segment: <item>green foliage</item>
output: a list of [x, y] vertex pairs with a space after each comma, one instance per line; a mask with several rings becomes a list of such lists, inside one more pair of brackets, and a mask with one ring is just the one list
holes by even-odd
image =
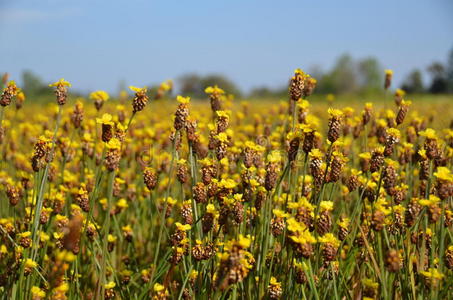
[[217, 74], [210, 74], [205, 76], [201, 76], [194, 73], [181, 76], [178, 80], [180, 87], [180, 93], [184, 95], [190, 96], [194, 98], [206, 98], [206, 95], [204, 91], [206, 87], [211, 86], [217, 85], [228, 93], [235, 94], [233, 95], [239, 96], [242, 94], [236, 84], [229, 79], [223, 75]]
[[416, 69], [409, 74], [402, 85], [402, 89], [406, 91], [408, 93], [422, 93], [425, 91], [423, 83], [422, 74], [420, 70]]
[[48, 89], [47, 85], [45, 85], [42, 79], [36, 74], [29, 70], [27, 70], [23, 72], [22, 77], [23, 84], [22, 88], [27, 96], [40, 96], [45, 94], [48, 93]]

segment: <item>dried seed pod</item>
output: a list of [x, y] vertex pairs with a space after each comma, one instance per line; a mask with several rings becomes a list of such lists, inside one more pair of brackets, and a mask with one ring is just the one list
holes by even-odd
[[300, 142], [300, 138], [296, 136], [290, 142], [290, 144], [288, 152], [288, 161], [291, 162], [295, 160], [299, 149]]
[[397, 129], [393, 128], [389, 128], [386, 133], [386, 138], [384, 152], [384, 156], [388, 157], [392, 155], [393, 153], [394, 145], [399, 142], [400, 138], [400, 133]]
[[445, 266], [446, 265], [448, 269], [453, 270], [453, 246], [450, 246], [446, 249], [444, 258], [445, 262]]
[[322, 252], [324, 263], [325, 266], [326, 264], [327, 266], [328, 262], [334, 261], [337, 254], [337, 247], [336, 247], [331, 243], [326, 243], [323, 247]]
[[106, 145], [108, 149], [106, 154], [105, 161], [105, 165], [108, 171], [111, 172], [115, 171], [119, 166], [119, 163], [121, 158], [120, 147], [121, 149], [121, 144], [119, 140], [115, 138], [112, 138]]
[[385, 213], [380, 210], [376, 210], [373, 214], [371, 224], [372, 229], [376, 231], [380, 231], [383, 229], [385, 222]]
[[147, 96], [147, 91], [146, 87], [142, 88], [132, 87], [131, 85], [130, 89], [135, 92], [135, 95], [133, 101], [132, 100], [133, 112], [134, 114], [143, 110], [147, 103], [149, 99], [148, 94]]
[[329, 117], [328, 131], [327, 135], [328, 139], [331, 143], [335, 142], [340, 136], [341, 130], [341, 121], [343, 116], [343, 112], [341, 110], [335, 109], [330, 109], [329, 107], [328, 113], [329, 111], [330, 119]]
[[192, 225], [193, 223], [193, 217], [192, 204], [190, 200], [186, 201], [185, 201], [181, 209], [181, 216], [184, 224], [187, 224]]
[[304, 139], [302, 149], [303, 147], [303, 151], [307, 154], [314, 148], [315, 135], [315, 131], [310, 129], [306, 130], [308, 131], [305, 131]]
[[322, 159], [323, 155], [321, 151], [318, 150], [320, 149], [313, 149], [310, 153], [310, 165], [309, 163], [310, 172], [314, 180], [315, 185], [318, 187], [323, 183], [324, 176], [324, 172], [322, 167], [323, 163]]
[[63, 79], [60, 79], [59, 81], [49, 85], [49, 86], [54, 87], [56, 88], [54, 92], [56, 96], [56, 98], [57, 104], [61, 106], [65, 104], [67, 99], [68, 93], [67, 87], [71, 86], [71, 84]]
[[405, 213], [405, 222], [407, 227], [411, 227], [414, 225], [417, 218], [421, 210], [421, 206], [418, 203], [418, 199], [414, 198], [413, 198], [409, 204]]
[[158, 180], [157, 176], [155, 172], [152, 168], [147, 167], [144, 171], [144, 182], [146, 186], [149, 190], [154, 190], [157, 185]]
[[271, 221], [271, 225], [270, 223], [272, 235], [276, 237], [282, 234], [285, 228], [285, 223], [284, 218], [280, 217], [274, 217]]
[[0, 97], [0, 105], [3, 107], [10, 105], [11, 102], [13, 97], [14, 97], [18, 94], [19, 90], [14, 81], [10, 81], [6, 87], [4, 88], [2, 93]]
[[392, 160], [392, 163], [387, 164], [384, 168], [383, 173], [383, 179], [384, 187], [388, 195], [393, 196], [396, 192], [395, 188], [397, 177], [397, 173], [394, 165]]
[[384, 85], [384, 89], [386, 90], [390, 87], [393, 75], [393, 71], [391, 70], [385, 70], [385, 76]]
[[316, 226], [316, 230], [319, 235], [322, 236], [330, 231], [332, 227], [332, 219], [331, 215], [329, 211], [326, 210], [321, 212], [317, 220]]
[[291, 100], [295, 102], [299, 100], [302, 96], [302, 95], [305, 85], [306, 74], [301, 70], [296, 68], [294, 76], [291, 78], [289, 88], [289, 92], [290, 100]]
[[198, 203], [206, 203], [207, 201], [207, 192], [206, 187], [202, 182], [198, 182], [193, 188], [193, 197], [197, 204]]
[[391, 272], [397, 272], [402, 269], [403, 265], [403, 260], [400, 251], [399, 251], [395, 249], [391, 249], [387, 251], [386, 258], [386, 265], [387, 269]]
[[281, 285], [281, 283], [277, 282], [275, 278], [273, 276], [270, 281], [270, 283], [268, 287], [268, 294], [270, 299], [280, 299], [281, 295], [282, 297], [283, 291]]
[[330, 172], [328, 178], [328, 182], [337, 182], [340, 178], [340, 176], [342, 172], [343, 167], [347, 160], [341, 152], [335, 151], [333, 153], [333, 157], [332, 162], [330, 166]]
[[308, 75], [307, 74], [304, 85], [302, 93], [302, 97], [305, 98], [309, 97], [313, 92], [316, 86], [317, 82], [317, 80], [316, 79], [311, 77]]
[[278, 176], [278, 172], [279, 168], [278, 164], [274, 162], [271, 162], [267, 164], [266, 168], [265, 187], [267, 191], [271, 191], [275, 186], [277, 182]]
[[185, 128], [187, 119], [189, 115], [189, 107], [188, 105], [190, 101], [190, 98], [188, 97], [177, 96], [177, 100], [179, 104], [175, 113], [174, 126], [175, 130], [178, 131], [184, 128]]
[[76, 128], [80, 128], [84, 117], [83, 103], [80, 101], [78, 101], [75, 105], [73, 112], [71, 116], [71, 121], [75, 129]]
[[21, 194], [22, 194], [19, 186], [14, 185], [12, 182], [7, 182], [6, 185], [6, 194], [8, 198], [9, 202], [11, 206], [16, 206], [19, 202], [22, 196]]
[[88, 212], [90, 209], [89, 196], [87, 191], [85, 187], [85, 185], [82, 185], [79, 190], [75, 198], [75, 202], [81, 207], [84, 212]]
[[378, 148], [372, 151], [371, 155], [370, 166], [370, 171], [373, 173], [379, 171], [384, 162], [384, 157], [383, 153], [384, 149], [381, 147]]
[[367, 125], [370, 121], [372, 116], [372, 103], [366, 103], [365, 106], [364, 111], [362, 113], [362, 124], [363, 126]]
[[211, 109], [214, 114], [222, 109], [221, 104], [221, 98], [222, 96], [225, 92], [216, 85], [217, 86], [211, 87], [207, 87], [205, 90], [205, 92], [209, 95], [211, 107]]
[[411, 101], [404, 101], [404, 99], [401, 103], [400, 107], [399, 105], [399, 110], [397, 114], [396, 121], [396, 122], [398, 125], [402, 124], [408, 111], [410, 104], [411, 106]]
[[182, 159], [178, 161], [177, 168], [177, 177], [181, 184], [183, 184], [187, 182], [189, 178], [188, 172], [188, 167], [185, 160]]
[[229, 116], [227, 112], [217, 110], [219, 111], [216, 111], [217, 118], [216, 121], [217, 129], [217, 133], [225, 132], [228, 127], [229, 123]]
[[204, 214], [202, 218], [202, 228], [204, 233], [208, 233], [213, 227], [214, 221], [214, 217], [213, 213], [210, 213], [208, 212]]

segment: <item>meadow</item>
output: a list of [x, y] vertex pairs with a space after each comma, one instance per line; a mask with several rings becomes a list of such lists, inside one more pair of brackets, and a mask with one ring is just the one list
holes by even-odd
[[287, 99], [237, 99], [216, 86], [206, 88], [206, 99], [191, 100], [183, 95], [170, 98], [171, 82], [163, 82], [155, 95], [143, 87], [130, 86], [130, 91], [112, 99], [105, 91], [97, 91], [85, 98], [71, 97], [71, 84], [62, 79], [49, 86], [49, 104], [36, 103], [21, 92], [14, 82], [6, 82], [0, 100], [0, 299], [9, 299], [432, 299], [448, 299], [453, 293], [452, 199], [453, 195], [453, 100], [451, 96], [405, 95], [403, 91], [391, 89], [392, 72], [386, 72], [382, 94], [366, 97], [316, 95], [316, 80], [297, 69], [291, 78]]

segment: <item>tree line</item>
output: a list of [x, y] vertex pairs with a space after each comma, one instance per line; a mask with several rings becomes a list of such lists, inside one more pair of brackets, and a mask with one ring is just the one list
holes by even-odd
[[[374, 56], [356, 60], [349, 53], [340, 56], [329, 70], [324, 70], [319, 66], [314, 66], [307, 70], [310, 75], [318, 80], [316, 92], [320, 94], [370, 94], [377, 93], [382, 90], [383, 80], [383, 66]], [[178, 93], [196, 98], [205, 98], [204, 88], [208, 86], [218, 85], [226, 91], [239, 97], [262, 98], [284, 97], [287, 93], [287, 86], [283, 85], [279, 88], [271, 88], [264, 86], [252, 89], [249, 93], [243, 93], [234, 81], [221, 74], [209, 74], [204, 76], [193, 73], [188, 73], [177, 78], [176, 83]], [[453, 49], [451, 49], [445, 62], [439, 61], [434, 62], [424, 69], [415, 69], [408, 74], [399, 87], [409, 93], [427, 93], [440, 94], [453, 93]], [[48, 93], [48, 87], [38, 75], [28, 70], [22, 73], [22, 89], [27, 96], [41, 96]], [[158, 89], [158, 84], [150, 84], [150, 90]], [[125, 84], [121, 82], [119, 86], [124, 88]], [[428, 82], [424, 82], [424, 78], [428, 78]]]

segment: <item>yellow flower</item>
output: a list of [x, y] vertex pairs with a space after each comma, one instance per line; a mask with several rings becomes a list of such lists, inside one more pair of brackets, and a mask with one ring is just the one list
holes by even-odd
[[107, 101], [109, 98], [109, 94], [107, 92], [100, 90], [99, 90], [91, 93], [89, 97], [93, 100], [103, 101]]
[[312, 149], [309, 154], [310, 157], [316, 159], [322, 159], [323, 155], [323, 154], [320, 150], [315, 148], [316, 149]]
[[225, 111], [216, 111], [216, 113], [218, 117], [222, 117], [228, 119], [229, 119], [229, 114]]
[[334, 117], [339, 118], [343, 116], [343, 112], [341, 110], [337, 109], [330, 108], [329, 107], [328, 112], [331, 117]]
[[403, 97], [406, 93], [404, 90], [400, 89], [396, 89], [395, 94], [397, 96]]
[[20, 233], [18, 236], [22, 238], [30, 237], [31, 236], [31, 232], [29, 231], [25, 231], [27, 232]]
[[60, 79], [60, 80], [51, 84], [48, 85], [51, 87], [66, 86], [70, 87], [71, 85], [70, 83], [63, 78]]
[[379, 287], [379, 283], [375, 282], [372, 279], [366, 278], [362, 280], [363, 285], [365, 285], [365, 286], [373, 289], [377, 289]]
[[421, 132], [420, 131], [420, 135], [426, 137], [428, 139], [437, 139], [436, 131], [431, 128], [427, 128], [427, 129]]
[[418, 201], [420, 205], [425, 206], [429, 206], [436, 205], [439, 201], [440, 203], [440, 198], [434, 195], [429, 195], [429, 199], [421, 199]]
[[210, 94], [224, 94], [225, 92], [216, 85], [213, 87], [210, 86], [205, 89], [205, 93]]
[[176, 99], [177, 101], [178, 102], [182, 104], [186, 104], [190, 103], [190, 97], [185, 97], [178, 95]]
[[18, 92], [16, 97], [18, 101], [24, 101], [25, 99], [25, 94], [21, 91]]
[[273, 163], [277, 163], [281, 161], [282, 159], [281, 155], [279, 151], [272, 151], [268, 156], [267, 158], [269, 162]]
[[344, 218], [342, 219], [337, 221], [337, 224], [341, 227], [346, 228], [348, 227], [350, 223], [350, 219], [348, 218]]
[[401, 105], [402, 106], [407, 107], [411, 106], [412, 102], [409, 100], [402, 100]]
[[112, 120], [113, 120], [113, 116], [107, 113], [106, 113], [104, 114], [103, 114], [102, 118], [96, 118], [96, 123], [100, 124], [111, 125], [113, 126], [114, 124]]
[[437, 179], [446, 181], [451, 182], [453, 182], [453, 175], [448, 167], [438, 167], [436, 172], [434, 172], [434, 175]]
[[216, 137], [217, 140], [221, 142], [227, 142], [228, 140], [228, 135], [224, 132], [220, 132], [222, 133], [219, 133]]
[[175, 223], [175, 224], [178, 230], [183, 231], [187, 231], [191, 229], [191, 226], [188, 224], [186, 224], [184, 225], [178, 222]]
[[106, 147], [109, 149], [120, 149], [121, 147], [121, 143], [117, 138], [114, 138], [110, 139], [110, 141], [106, 143]]
[[146, 86], [142, 88], [134, 86], [129, 86], [129, 89], [134, 92], [136, 93], [140, 93], [141, 92], [146, 93], [147, 89], [147, 87]]
[[328, 102], [333, 102], [335, 99], [335, 95], [330, 93], [331, 94], [327, 94], [326, 99]]
[[170, 80], [167, 80], [161, 83], [160, 88], [164, 91], [168, 91], [172, 88], [173, 84], [172, 80], [168, 79]]
[[25, 262], [25, 267], [28, 268], [35, 268], [37, 267], [37, 263], [31, 259], [28, 258]]
[[69, 289], [69, 284], [66, 282], [63, 283], [59, 285], [59, 286], [54, 289], [57, 291], [63, 293], [67, 292]]
[[212, 204], [208, 204], [206, 208], [206, 212], [209, 213], [214, 214], [216, 211], [215, 206]]
[[251, 241], [252, 240], [248, 237], [250, 236], [246, 237], [245, 237], [241, 234], [240, 233], [238, 242], [241, 247], [246, 248], [250, 247]]
[[332, 201], [321, 201], [320, 206], [321, 210], [324, 211], [332, 211], [333, 209], [333, 205], [334, 205]]
[[327, 233], [323, 236], [318, 238], [318, 241], [321, 243], [327, 243], [331, 244], [335, 247], [339, 247], [340, 243], [340, 241], [331, 233]]
[[158, 283], [155, 283], [153, 289], [155, 292], [160, 292], [164, 290], [165, 288], [164, 286]]
[[116, 236], [109, 234], [108, 237], [108, 239], [107, 239], [109, 243], [113, 243], [116, 242], [117, 238]]
[[399, 130], [395, 128], [390, 128], [386, 130], [387, 134], [395, 138], [399, 139], [401, 135]]
[[39, 299], [44, 298], [46, 295], [46, 293], [40, 288], [36, 286], [34, 286], [31, 288], [31, 292], [34, 300], [35, 298]]
[[111, 289], [115, 288], [116, 284], [114, 281], [111, 281], [103, 286], [105, 287], [103, 288], [107, 289]]
[[116, 206], [123, 209], [128, 208], [128, 204], [126, 200], [127, 199], [121, 198], [123, 199], [119, 199], [116, 204]]
[[272, 276], [270, 280], [269, 284], [273, 286], [281, 286], [281, 283], [278, 282], [276, 278]]
[[273, 209], [273, 214], [278, 218], [284, 218], [288, 216], [289, 215], [281, 210], [277, 209]]
[[199, 272], [195, 270], [192, 270], [192, 271], [189, 276], [190, 276], [191, 279], [196, 279], [198, 276]]
[[431, 278], [441, 280], [445, 275], [438, 271], [437, 269], [429, 268], [428, 271], [421, 271], [420, 274], [427, 278]]

